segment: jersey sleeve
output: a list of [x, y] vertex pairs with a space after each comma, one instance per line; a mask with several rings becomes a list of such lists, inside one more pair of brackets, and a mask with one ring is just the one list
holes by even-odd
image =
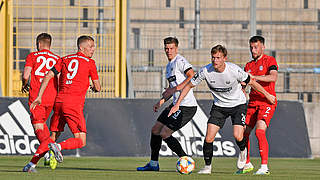
[[234, 72], [237, 72], [236, 77], [237, 75], [237, 79], [239, 82], [243, 82], [247, 80], [249, 75], [248, 73], [247, 73], [242, 69], [236, 65], [235, 64], [236, 71]]
[[190, 82], [194, 85], [196, 86], [196, 85], [200, 84], [201, 81], [205, 79], [205, 75], [204, 72], [205, 68], [204, 67], [200, 69], [194, 76], [191, 80]]
[[186, 59], [182, 59], [178, 61], [178, 65], [179, 69], [182, 73], [186, 74], [186, 72], [191, 69], [192, 69], [192, 66]]
[[62, 68], [63, 61], [65, 61], [65, 57], [63, 58], [59, 58], [57, 62], [51, 70], [56, 74], [61, 72], [61, 68]]
[[244, 71], [247, 72], [248, 72], [249, 64], [250, 63], [247, 63], [244, 68]]
[[91, 80], [98, 80], [99, 78], [97, 71], [96, 65], [94, 61], [92, 60], [90, 64], [90, 67], [89, 74], [91, 78]]
[[278, 65], [275, 58], [271, 56], [270, 57], [270, 58], [268, 62], [269, 62], [268, 69], [268, 71], [274, 70], [278, 71]]
[[34, 64], [33, 59], [33, 53], [31, 53], [27, 56], [25, 66], [26, 68], [26, 66], [33, 67], [33, 62]]

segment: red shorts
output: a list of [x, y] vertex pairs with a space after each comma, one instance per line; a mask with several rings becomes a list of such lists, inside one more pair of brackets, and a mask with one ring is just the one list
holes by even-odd
[[267, 126], [269, 127], [269, 125], [275, 111], [277, 104], [277, 103], [272, 105], [264, 102], [256, 101], [249, 101], [249, 103], [247, 107], [246, 121], [245, 122], [249, 127], [254, 128], [255, 125], [258, 120], [264, 120]]
[[31, 122], [32, 124], [45, 123], [49, 116], [51, 112], [53, 107], [51, 106], [44, 106], [40, 104], [40, 105], [35, 106], [35, 108], [34, 109], [30, 109], [31, 114], [30, 119], [31, 117]]
[[63, 132], [64, 130], [65, 124], [68, 124], [68, 126], [72, 133], [78, 133], [82, 132], [86, 133], [86, 122], [83, 113], [83, 105], [75, 104], [68, 104], [60, 102], [56, 102], [54, 106], [54, 113], [51, 119], [50, 130], [50, 131], [55, 132]]

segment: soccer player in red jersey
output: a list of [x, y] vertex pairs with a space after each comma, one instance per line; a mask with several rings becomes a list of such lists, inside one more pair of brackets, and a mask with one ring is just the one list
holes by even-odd
[[90, 58], [94, 55], [95, 48], [94, 39], [89, 36], [80, 36], [77, 41], [78, 53], [69, 55], [63, 58], [61, 63], [56, 64], [48, 73], [45, 77], [41, 85], [38, 96], [29, 108], [36, 108], [39, 104], [43, 104], [41, 100], [49, 81], [55, 76], [60, 74], [59, 81], [59, 92], [56, 98], [54, 113], [55, 118], [52, 120], [51, 129], [59, 132], [63, 131], [66, 122], [74, 136], [74, 138], [70, 138], [58, 144], [56, 143], [49, 143], [49, 148], [54, 152], [56, 160], [59, 162], [63, 162], [63, 157], [60, 150], [67, 149], [75, 149], [84, 147], [86, 144], [86, 124], [83, 111], [86, 93], [89, 87], [89, 77], [91, 78], [92, 84], [92, 90], [95, 92], [99, 92], [101, 88], [97, 71], [95, 61]]
[[[47, 72], [55, 65], [61, 63], [61, 58], [50, 51], [51, 43], [52, 39], [50, 35], [46, 33], [42, 33], [37, 36], [36, 43], [38, 51], [30, 53], [27, 57], [22, 79], [22, 87], [21, 91], [25, 92], [29, 91], [29, 99], [28, 103], [30, 107], [32, 102], [36, 99], [42, 81]], [[50, 138], [50, 133], [48, 128], [46, 122], [52, 110], [57, 92], [57, 88], [58, 84], [56, 77], [48, 82], [48, 86], [44, 92], [42, 99], [42, 103], [34, 109], [30, 108], [31, 116], [31, 122], [34, 128], [36, 136], [40, 143], [40, 145], [35, 154], [28, 165], [26, 165], [23, 169], [24, 172], [32, 172], [36, 171], [35, 168], [36, 165], [40, 159], [48, 151], [43, 151], [42, 146], [47, 146], [48, 142], [53, 142]], [[29, 87], [28, 81], [30, 77], [30, 90]]]
[[[248, 150], [246, 164], [243, 169], [237, 172], [244, 173], [249, 172], [253, 170], [253, 166], [250, 162], [249, 149], [250, 151], [249, 135], [252, 130], [256, 125], [256, 129], [255, 133], [258, 140], [259, 146], [259, 150], [261, 158], [261, 168], [254, 174], [266, 175], [270, 174], [267, 164], [268, 162], [268, 144], [265, 132], [269, 125], [272, 117], [275, 111], [277, 104], [270, 104], [267, 100], [262, 94], [252, 89], [249, 95], [249, 101], [247, 109], [246, 124], [246, 129], [244, 134], [247, 139], [247, 148]], [[276, 61], [274, 57], [266, 55], [264, 53], [265, 46], [264, 45], [265, 39], [261, 36], [254, 36], [249, 39], [250, 49], [253, 60], [247, 63], [245, 67], [245, 71], [249, 73], [266, 91], [275, 96], [276, 96], [275, 89], [275, 84], [277, 80], [278, 74], [278, 66]]]

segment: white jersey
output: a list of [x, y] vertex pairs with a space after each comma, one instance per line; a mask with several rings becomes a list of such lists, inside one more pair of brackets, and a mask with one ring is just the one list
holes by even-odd
[[[168, 63], [166, 67], [166, 79], [168, 80], [170, 88], [175, 87], [182, 83], [187, 77], [188, 76], [184, 73], [186, 72], [193, 67], [192, 66], [182, 55], [177, 54], [177, 56]], [[191, 89], [182, 101], [180, 105], [181, 106], [197, 106], [197, 103], [195, 97], [194, 97], [192, 89]], [[173, 95], [173, 104], [175, 104], [179, 97], [180, 93], [180, 91], [176, 91]]]
[[241, 86], [240, 82], [246, 81], [249, 75], [242, 69], [238, 66], [230, 62], [226, 62], [226, 66], [224, 72], [217, 72], [211, 63], [201, 68], [199, 72], [190, 80], [193, 85], [198, 85], [202, 80], [206, 80], [208, 86], [214, 97], [214, 105], [221, 107], [234, 107], [238, 105], [246, 103], [246, 98], [242, 90], [242, 86]]

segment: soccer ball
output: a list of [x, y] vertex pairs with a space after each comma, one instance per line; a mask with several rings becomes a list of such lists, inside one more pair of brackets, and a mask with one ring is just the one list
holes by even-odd
[[179, 173], [184, 174], [188, 174], [192, 173], [192, 172], [195, 168], [195, 162], [192, 158], [187, 156], [184, 156], [179, 158], [176, 164], [176, 168]]

